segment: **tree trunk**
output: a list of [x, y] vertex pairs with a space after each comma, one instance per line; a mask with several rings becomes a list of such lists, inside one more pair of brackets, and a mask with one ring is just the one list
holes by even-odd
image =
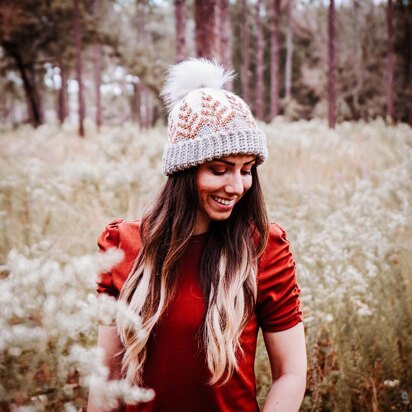
[[3, 41], [2, 45], [4, 48], [13, 59], [20, 73], [23, 84], [26, 100], [28, 114], [31, 124], [36, 127], [44, 123], [44, 114], [42, 109], [42, 105], [35, 78], [35, 73], [33, 65], [30, 63], [25, 64], [17, 46], [13, 42]]
[[292, 63], [293, 45], [293, 41], [292, 36], [293, 38], [292, 16], [293, 4], [293, 0], [288, 0], [287, 19], [287, 35], [286, 44], [287, 50], [285, 72], [285, 97], [288, 101], [291, 95]]
[[67, 82], [65, 68], [64, 70], [63, 65], [59, 65], [60, 70], [60, 74], [61, 82], [60, 88], [58, 91], [58, 110], [57, 110], [60, 123], [61, 124], [63, 124], [66, 118], [68, 113], [67, 104]]
[[279, 113], [279, 47], [280, 49], [279, 42], [280, 14], [280, 0], [273, 0], [272, 14], [273, 13], [272, 19], [271, 32], [271, 56], [270, 60], [271, 64], [271, 76], [270, 74], [271, 82], [271, 108], [270, 106], [271, 120], [273, 120]]
[[153, 120], [153, 107], [151, 95], [149, 91], [147, 89], [146, 98], [146, 129], [147, 129], [151, 128]]
[[[217, 38], [217, 53], [223, 66], [228, 69], [232, 68], [232, 48], [231, 39], [232, 35], [231, 32], [230, 19], [229, 4], [229, 0], [218, 0], [216, 8], [216, 27], [219, 34]], [[226, 84], [225, 89], [232, 91], [233, 89], [233, 81], [231, 81]]]
[[78, 85], [78, 118], [79, 126], [78, 130], [79, 136], [84, 137], [84, 120], [85, 114], [84, 97], [84, 93], [82, 79], [82, 67], [81, 44], [81, 28], [80, 21], [79, 0], [73, 0], [73, 18], [75, 42], [76, 52], [76, 74]]
[[249, 61], [249, 30], [248, 9], [248, 5], [247, 0], [242, 0], [242, 20], [241, 33], [242, 55], [241, 73], [242, 89], [242, 96], [244, 101], [248, 104], [250, 104], [250, 90], [249, 86], [250, 82], [249, 69], [250, 64]]
[[137, 29], [138, 33], [138, 37], [137, 41], [138, 45], [147, 47], [149, 41], [149, 37], [147, 27], [147, 21], [148, 9], [149, 5], [148, 4], [148, 0], [137, 0], [136, 19]]
[[185, 0], [174, 0], [175, 8], [176, 45], [176, 61], [180, 62], [184, 60], [186, 56], [186, 39], [185, 35], [186, 25]]
[[[137, 7], [136, 10], [137, 41], [137, 44], [141, 47], [147, 47], [149, 37], [147, 27], [148, 4], [148, 0], [136, 0]], [[136, 86], [135, 92], [136, 92], [135, 96], [137, 107], [137, 116], [140, 130], [147, 128], [147, 111], [146, 96], [147, 92], [146, 88], [139, 78], [139, 82]]]
[[152, 122], [151, 127], [154, 128], [160, 116], [159, 110], [159, 106], [157, 105], [153, 105], [152, 112]]
[[221, 63], [227, 68], [230, 68], [232, 65], [232, 51], [230, 42], [231, 34], [230, 18], [229, 7], [229, 0], [219, 0], [219, 31], [220, 35], [219, 50], [219, 54], [221, 59]]
[[387, 108], [387, 113], [386, 113], [388, 121], [391, 122], [394, 120], [394, 43], [393, 20], [393, 7], [392, 0], [388, 0], [387, 11], [387, 82], [386, 86]]
[[217, 57], [216, 43], [217, 45], [216, 36], [216, 4], [217, 0], [195, 0], [195, 31], [196, 53], [198, 57], [204, 57], [210, 59]]
[[[95, 44], [93, 48], [94, 72], [95, 99], [95, 122], [98, 130], [101, 127], [102, 123], [101, 92], [100, 93], [101, 82], [101, 72], [102, 50], [102, 46], [99, 44]], [[99, 0], [94, 0], [93, 7], [93, 14], [96, 19], [100, 18], [99, 17]]]
[[102, 48], [100, 44], [96, 44], [93, 51], [94, 53], [94, 62], [95, 98], [95, 122], [98, 129], [102, 126], [102, 116], [101, 97], [101, 93], [100, 89], [101, 85], [101, 68]]
[[[409, 84], [409, 124], [412, 128], [412, 41], [410, 44], [410, 60], [409, 65], [410, 63]], [[412, 29], [411, 32], [412, 34]]]
[[135, 122], [140, 125], [141, 124], [140, 113], [141, 99], [141, 95], [140, 91], [141, 87], [140, 81], [137, 83], [133, 83], [133, 93], [131, 105], [132, 119]]
[[140, 125], [140, 129], [147, 129], [148, 127], [148, 93], [147, 89], [144, 85], [140, 85], [140, 105], [139, 109]]
[[329, 12], [328, 19], [328, 122], [329, 128], [335, 128], [336, 120], [336, 48], [335, 25], [335, 9], [334, 0], [330, 0]]
[[256, 5], [256, 92], [255, 101], [256, 117], [260, 120], [264, 120], [264, 42], [262, 24], [261, 11], [262, 13], [263, 0], [257, 0]]

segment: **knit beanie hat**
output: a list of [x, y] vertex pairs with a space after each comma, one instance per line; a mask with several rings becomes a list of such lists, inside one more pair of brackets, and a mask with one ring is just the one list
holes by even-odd
[[258, 126], [248, 106], [241, 98], [230, 92], [223, 89], [224, 84], [233, 78], [233, 71], [227, 71], [215, 61], [202, 59], [190, 59], [170, 67], [166, 82], [161, 93], [169, 111], [168, 122], [168, 143], [165, 147], [162, 162], [163, 174], [168, 175], [193, 167], [206, 161], [234, 154], [254, 154], [257, 158], [257, 164], [264, 162], [267, 157], [266, 139], [264, 133]]

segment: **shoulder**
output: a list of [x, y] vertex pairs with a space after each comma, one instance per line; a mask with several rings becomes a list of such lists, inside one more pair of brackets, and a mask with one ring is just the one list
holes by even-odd
[[98, 246], [103, 251], [113, 248], [120, 248], [127, 254], [137, 252], [141, 243], [140, 238], [140, 221], [126, 221], [120, 218], [117, 218], [108, 224], [98, 238]]
[[259, 260], [258, 268], [262, 269], [275, 260], [280, 257], [286, 253], [290, 253], [289, 246], [289, 242], [287, 238], [286, 232], [283, 227], [276, 223], [271, 223], [269, 226], [269, 232], [268, 241], [266, 246]]
[[284, 228], [280, 225], [277, 223], [270, 223], [269, 228], [269, 241], [271, 240], [273, 241], [281, 239], [286, 238], [286, 232]]

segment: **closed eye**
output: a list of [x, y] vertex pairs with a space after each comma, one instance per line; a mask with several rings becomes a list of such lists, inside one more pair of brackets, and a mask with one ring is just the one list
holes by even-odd
[[223, 170], [210, 169], [211, 172], [215, 175], [220, 176], [225, 174], [226, 172], [226, 170], [221, 171]]
[[[210, 170], [212, 174], [219, 176], [224, 175], [227, 171], [227, 169], [223, 170], [220, 170], [211, 168]], [[241, 174], [245, 176], [250, 175], [252, 174], [251, 170], [241, 170]]]

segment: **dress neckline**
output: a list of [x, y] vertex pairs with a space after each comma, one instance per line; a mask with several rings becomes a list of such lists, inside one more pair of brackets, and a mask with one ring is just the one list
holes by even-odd
[[206, 239], [209, 233], [210, 232], [204, 232], [204, 233], [193, 235], [191, 235], [190, 240], [193, 241], [198, 241]]

